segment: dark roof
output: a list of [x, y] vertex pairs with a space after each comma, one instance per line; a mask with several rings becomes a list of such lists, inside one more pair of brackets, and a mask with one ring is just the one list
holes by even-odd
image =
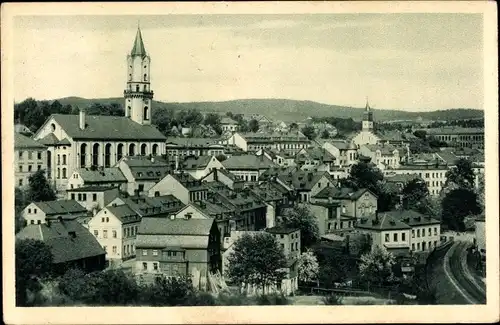
[[305, 153], [299, 153], [295, 156], [297, 161], [302, 161], [308, 158], [315, 160], [319, 160], [320, 162], [325, 163], [332, 162], [336, 160], [336, 158], [330, 153], [325, 149], [316, 147], [312, 148], [305, 149]]
[[222, 145], [218, 144], [217, 143], [217, 139], [205, 138], [188, 138], [175, 137], [171, 138], [168, 138], [166, 142], [167, 146], [171, 145], [183, 147], [198, 147], [202, 148], [209, 147], [222, 147]]
[[145, 47], [144, 46], [141, 33], [140, 28], [138, 28], [133, 48], [131, 52], [131, 56], [138, 56], [145, 57], [146, 55]]
[[14, 136], [14, 145], [15, 149], [30, 148], [35, 148], [46, 149], [45, 145], [39, 142], [34, 140], [31, 138], [26, 136], [19, 133], [15, 133]]
[[415, 179], [421, 179], [419, 175], [415, 173], [410, 173], [412, 174], [397, 174], [393, 176], [390, 176], [386, 175], [385, 177], [385, 181], [389, 183], [406, 183], [411, 181]]
[[81, 204], [74, 200], [54, 200], [56, 201], [34, 202], [37, 207], [41, 209], [46, 215], [63, 214], [68, 214], [85, 212], [86, 213], [87, 211]]
[[204, 189], [206, 188], [205, 184], [202, 183], [201, 180], [198, 180], [188, 173], [180, 172], [182, 173], [175, 173], [170, 175], [189, 190], [193, 190]]
[[39, 142], [45, 145], [54, 145], [58, 143], [59, 141], [56, 136], [52, 133], [51, 133], [39, 140]]
[[357, 190], [350, 188], [342, 187], [344, 188], [332, 187], [326, 187], [314, 196], [316, 198], [324, 198], [343, 199], [356, 200], [360, 198], [365, 192], [369, 192], [376, 197], [377, 196], [367, 189], [364, 188]]
[[214, 222], [214, 219], [196, 219], [192, 218], [187, 220], [178, 218], [174, 219], [164, 218], [144, 217], [146, 218], [142, 218], [141, 223], [138, 230], [138, 234], [150, 234], [173, 235], [182, 235], [205, 236], [209, 235], [212, 226]]
[[288, 185], [292, 185], [295, 189], [300, 190], [311, 190], [318, 183], [320, 179], [324, 176], [331, 181], [330, 175], [326, 172], [319, 172], [305, 171], [299, 170], [293, 173], [283, 174], [278, 175], [278, 178]]
[[410, 229], [411, 227], [396, 218], [392, 217], [391, 214], [384, 213], [377, 216], [363, 217], [359, 219], [355, 226], [356, 228], [372, 230], [380, 231], [385, 230], [401, 230]]
[[112, 205], [107, 207], [108, 210], [115, 216], [124, 224], [132, 223], [137, 222], [141, 220], [140, 216], [130, 207], [126, 204], [117, 206]]
[[66, 138], [65, 138], [61, 140], [56, 143], [56, 145], [71, 145], [71, 142]]
[[395, 210], [382, 213], [389, 216], [394, 219], [396, 219], [410, 226], [430, 225], [433, 224], [440, 224], [440, 221], [427, 216], [413, 210]]
[[286, 227], [281, 225], [279, 226], [275, 226], [271, 228], [267, 228], [266, 231], [267, 232], [275, 234], [289, 234], [291, 233], [299, 230], [298, 228]]
[[47, 224], [33, 224], [28, 225], [24, 228], [16, 235], [16, 239], [30, 239], [41, 240], [50, 247], [54, 259], [53, 262], [57, 264], [105, 254], [105, 252], [95, 237], [77, 221], [64, 221], [63, 222], [53, 221]]
[[256, 170], [267, 169], [271, 167], [276, 166], [272, 161], [263, 155], [259, 156], [249, 154], [245, 154], [247, 155], [242, 155], [232, 156], [223, 161], [222, 163], [225, 168], [229, 170]]
[[311, 141], [300, 132], [290, 132], [287, 134], [277, 133], [259, 132], [253, 133], [251, 132], [247, 133], [239, 133], [247, 142], [254, 143], [280, 142], [309, 142]]
[[118, 187], [103, 186], [91, 185], [89, 186], [83, 186], [78, 188], [68, 189], [65, 191], [70, 192], [101, 192], [118, 189]]
[[182, 168], [186, 170], [188, 170], [203, 169], [207, 167], [210, 162], [214, 157], [210, 156], [188, 156], [182, 163]]
[[89, 168], [80, 168], [76, 169], [80, 176], [79, 177], [84, 180], [85, 183], [104, 183], [111, 182], [122, 183], [127, 182], [127, 180], [119, 168], [115, 167], [105, 168], [93, 170]]
[[396, 147], [389, 144], [366, 144], [361, 146], [363, 147], [363, 146], [370, 150], [372, 152], [380, 151], [382, 155], [393, 155], [394, 150], [398, 150], [398, 153], [400, 153], [401, 148], [396, 148]]
[[238, 122], [228, 117], [223, 117], [220, 122], [222, 124], [230, 125], [232, 124], [237, 125], [238, 123]]
[[88, 115], [85, 117], [86, 127], [82, 131], [79, 126], [79, 116], [75, 115], [53, 114], [52, 116], [57, 123], [62, 127], [69, 137], [76, 139], [94, 139], [117, 140], [154, 140], [163, 141], [167, 138], [153, 125], [142, 125], [133, 121], [129, 118], [124, 116], [98, 116]]
[[316, 142], [322, 145], [325, 143], [328, 143], [332, 145], [338, 149], [341, 150], [356, 149], [356, 146], [350, 142], [343, 140], [342, 140], [321, 139], [317, 140], [316, 141]]
[[171, 163], [163, 159], [156, 157], [152, 160], [153, 159], [143, 156], [131, 156], [122, 158], [122, 161], [129, 167], [131, 172], [133, 176], [136, 180], [154, 180], [158, 181], [163, 178], [171, 172], [173, 168]]
[[165, 196], [150, 197], [136, 196], [132, 196], [121, 200], [126, 204], [130, 207], [130, 208], [143, 217], [152, 216], [162, 216], [170, 214], [178, 211], [184, 207], [185, 205], [173, 195], [163, 195]]

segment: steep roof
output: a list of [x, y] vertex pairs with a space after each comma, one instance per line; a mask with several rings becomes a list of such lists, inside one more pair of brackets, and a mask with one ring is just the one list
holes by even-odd
[[440, 221], [429, 216], [427, 216], [413, 210], [395, 210], [382, 213], [389, 216], [394, 219], [398, 220], [412, 227], [417, 226], [440, 224]]
[[356, 228], [379, 231], [386, 230], [401, 230], [410, 229], [411, 227], [391, 215], [392, 214], [384, 213], [377, 216], [366, 217], [362, 217], [355, 225]]
[[163, 141], [167, 138], [153, 125], [142, 125], [133, 121], [130, 118], [122, 116], [99, 116], [87, 115], [85, 118], [86, 127], [82, 130], [79, 126], [79, 116], [75, 115], [53, 114], [52, 116], [57, 123], [62, 127], [69, 137], [75, 139], [83, 139], [126, 140], [132, 140], [136, 141], [147, 140], [152, 140]]
[[364, 193], [368, 191], [375, 196], [372, 192], [365, 188], [359, 189], [360, 190], [355, 190], [351, 188], [344, 187], [340, 188], [336, 187], [326, 187], [314, 196], [316, 198], [324, 198], [343, 199], [356, 200], [360, 198]]
[[67, 214], [86, 213], [87, 211], [81, 204], [74, 200], [54, 200], [56, 201], [34, 202], [37, 207], [43, 211], [46, 215], [63, 214]]
[[115, 167], [105, 168], [93, 170], [89, 168], [80, 168], [76, 169], [80, 176], [79, 177], [83, 179], [85, 183], [99, 183], [114, 182], [118, 183], [127, 182], [127, 180], [119, 168]]
[[289, 234], [291, 233], [300, 230], [297, 228], [287, 227], [280, 225], [281, 226], [276, 226], [269, 228], [266, 229], [266, 232], [274, 234]]
[[299, 153], [295, 156], [297, 161], [302, 161], [308, 157], [309, 157], [314, 160], [318, 160], [324, 163], [332, 162], [336, 160], [336, 158], [329, 152], [325, 149], [316, 147], [312, 148], [305, 149], [305, 153]]
[[146, 56], [146, 53], [144, 45], [140, 28], [138, 27], [136, 36], [133, 47], [131, 52], [131, 56], [139, 56], [143, 57]]
[[222, 118], [220, 123], [222, 124], [229, 125], [234, 125], [232, 124], [237, 125], [238, 123], [238, 122], [228, 117], [224, 117]]
[[136, 180], [154, 180], [158, 181], [170, 173], [173, 169], [171, 163], [157, 157], [152, 160], [151, 158], [140, 156], [130, 156], [122, 158], [122, 161], [129, 167], [131, 172], [133, 176]]
[[244, 169], [249, 170], [256, 170], [267, 169], [271, 167], [276, 166], [271, 160], [264, 156], [257, 156], [249, 154], [244, 155], [240, 155], [232, 156], [223, 161], [222, 164], [226, 169], [231, 170], [231, 169], [236, 170], [240, 170]]
[[174, 219], [166, 218], [144, 217], [141, 221], [138, 231], [138, 234], [161, 235], [171, 235], [180, 236], [184, 235], [199, 236], [208, 236], [211, 228], [214, 222], [214, 219], [194, 219], [194, 218], [187, 220], [178, 218]]
[[391, 183], [406, 183], [411, 181], [415, 179], [421, 179], [419, 175], [415, 173], [410, 173], [412, 174], [397, 174], [393, 176], [385, 176], [385, 181]]
[[52, 133], [51, 133], [39, 140], [38, 141], [43, 144], [46, 145], [54, 145], [58, 143], [59, 141], [56, 136]]
[[15, 133], [14, 136], [14, 148], [17, 149], [21, 149], [26, 148], [26, 149], [30, 148], [37, 149], [46, 149], [46, 146], [39, 142], [34, 140], [31, 138], [26, 136], [19, 133]]
[[223, 145], [217, 144], [217, 139], [205, 138], [188, 138], [174, 137], [170, 137], [172, 138], [168, 138], [166, 142], [167, 146], [172, 145], [186, 147], [204, 147], [221, 146]]
[[205, 184], [202, 183], [201, 180], [198, 180], [188, 173], [184, 173], [182, 170], [180, 173], [175, 173], [170, 175], [189, 190], [193, 190], [204, 189], [206, 188]]
[[66, 192], [103, 192], [111, 190], [118, 190], [118, 187], [104, 186], [94, 185], [90, 185], [88, 186], [83, 186], [71, 189], [67, 189]]
[[355, 145], [350, 142], [343, 140], [337, 140], [323, 139], [319, 139], [315, 141], [323, 146], [324, 143], [328, 143], [332, 145], [338, 149], [341, 150], [356, 149]]
[[182, 168], [186, 170], [188, 170], [205, 169], [213, 158], [213, 156], [188, 156], [182, 163]]
[[53, 221], [48, 224], [32, 224], [28, 225], [24, 228], [16, 235], [16, 239], [31, 239], [40, 240], [49, 246], [54, 258], [54, 263], [62, 263], [105, 254], [105, 252], [95, 237], [85, 228], [75, 220], [61, 222]]
[[364, 144], [366, 145], [362, 145], [362, 147], [366, 147], [368, 149], [372, 152], [377, 152], [375, 151], [380, 150], [381, 154], [384, 155], [388, 155], [392, 156], [394, 151], [394, 150], [398, 150], [398, 153], [400, 153], [399, 151], [400, 149], [388, 144]]
[[320, 179], [324, 176], [331, 180], [330, 175], [326, 172], [314, 172], [298, 170], [297, 172], [285, 174], [283, 173], [278, 176], [278, 178], [288, 185], [292, 185], [295, 189], [300, 190], [310, 190], [317, 184]]
[[119, 219], [122, 224], [127, 224], [137, 222], [141, 220], [140, 216], [130, 207], [126, 204], [123, 205], [113, 206], [108, 206], [107, 208], [110, 212], [111, 213]]
[[137, 213], [143, 217], [161, 215], [163, 215], [171, 213], [176, 212], [184, 207], [185, 205], [173, 195], [163, 195], [165, 196], [150, 197], [136, 196], [132, 196], [121, 200], [126, 204], [133, 210]]

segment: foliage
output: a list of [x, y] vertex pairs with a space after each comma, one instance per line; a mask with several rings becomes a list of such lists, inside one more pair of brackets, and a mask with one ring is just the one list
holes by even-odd
[[317, 135], [315, 130], [313, 126], [307, 125], [303, 127], [301, 131], [304, 135], [305, 136], [310, 140], [314, 140], [315, 139]]
[[44, 170], [40, 170], [29, 176], [29, 179], [28, 200], [32, 202], [51, 201], [56, 199], [56, 195], [54, 191], [49, 184], [45, 176]]
[[339, 296], [333, 293], [330, 294], [322, 298], [324, 305], [342, 305], [342, 297]]
[[274, 293], [270, 294], [264, 295], [258, 295], [256, 298], [256, 304], [259, 305], [286, 305], [290, 304], [289, 300], [282, 294]]
[[51, 275], [53, 257], [49, 247], [41, 241], [28, 239], [26, 240], [17, 240], [15, 246], [15, 261], [16, 283], [16, 304], [19, 306], [26, 306], [30, 304], [28, 300], [28, 292], [35, 293], [41, 290], [40, 279]]
[[[104, 105], [100, 103], [96, 102], [94, 102], [87, 108], [86, 113], [90, 115], [98, 115], [119, 116], [124, 116], [124, 111], [121, 105], [117, 103], [111, 103], [108, 105]], [[78, 107], [77, 109], [73, 111], [73, 114], [77, 114], [79, 110]]]
[[402, 200], [403, 208], [408, 210], [413, 209], [418, 210], [422, 204], [429, 196], [429, 192], [428, 188], [426, 184], [423, 180], [416, 178], [406, 183], [402, 191]]
[[427, 132], [424, 130], [416, 130], [413, 134], [417, 137], [423, 140], [425, 140], [427, 135]]
[[226, 160], [227, 158], [224, 154], [220, 154], [216, 156], [216, 159], [220, 161], [218, 162], [222, 162]]
[[369, 283], [381, 285], [394, 281], [393, 267], [395, 264], [395, 257], [384, 248], [376, 246], [372, 252], [362, 255], [360, 259], [359, 268], [359, 272], [361, 279]]
[[221, 116], [217, 114], [211, 113], [210, 113], [205, 116], [204, 123], [205, 125], [210, 126], [215, 130], [218, 135], [222, 134], [221, 120]]
[[259, 287], [264, 288], [268, 285], [279, 283], [284, 278], [284, 273], [282, 269], [286, 267], [286, 260], [283, 251], [273, 235], [266, 233], [259, 233], [254, 235], [245, 234], [234, 243], [234, 250], [228, 258], [229, 263], [228, 276], [231, 280], [240, 285], [245, 284], [255, 285]]
[[446, 224], [451, 230], [464, 231], [465, 227], [464, 218], [469, 215], [475, 215], [481, 213], [481, 208], [478, 202], [477, 194], [473, 190], [469, 189], [457, 188], [447, 193], [442, 202], [442, 222]]
[[320, 137], [323, 139], [327, 139], [330, 138], [330, 134], [328, 130], [324, 129], [326, 130], [323, 130]]
[[297, 131], [299, 128], [298, 124], [295, 122], [293, 122], [289, 124], [289, 130], [292, 131]]
[[386, 211], [390, 211], [394, 209], [399, 204], [400, 200], [397, 192], [394, 188], [390, 187], [383, 183], [379, 183], [378, 192], [374, 192], [378, 195], [377, 205], [378, 211], [382, 212]]
[[319, 243], [314, 246], [313, 249], [318, 261], [319, 267], [318, 279], [321, 286], [328, 288], [333, 288], [336, 282], [342, 282], [347, 280], [358, 272], [356, 263], [356, 259], [346, 254], [345, 250], [343, 246], [329, 243]]
[[257, 120], [253, 119], [248, 122], [248, 131], [253, 132], [257, 132], [259, 129], [259, 122]]
[[21, 189], [16, 187], [15, 190], [15, 212], [14, 210], [15, 218], [15, 233], [18, 233], [26, 224], [26, 220], [22, 217], [21, 212], [26, 206], [27, 204], [26, 196], [26, 192], [25, 191]]
[[318, 263], [317, 258], [312, 250], [308, 250], [301, 254], [298, 260], [298, 277], [300, 281], [306, 282], [310, 282], [318, 279], [319, 267]]
[[470, 189], [474, 188], [475, 182], [475, 175], [472, 166], [471, 162], [462, 158], [457, 160], [455, 168], [451, 168], [446, 174], [446, 182], [445, 187], [452, 183], [457, 185], [458, 187], [466, 189]]
[[309, 209], [307, 205], [301, 204], [296, 204], [295, 206], [288, 208], [283, 209], [281, 220], [279, 220], [279, 223], [287, 227], [300, 229], [301, 235], [301, 250], [304, 251], [315, 243], [320, 239], [318, 225], [316, 219]]
[[314, 123], [315, 122], [325, 122], [332, 125], [336, 127], [339, 133], [349, 133], [360, 130], [361, 128], [361, 123], [355, 121], [351, 118], [328, 117], [323, 117], [321, 118], [313, 118]]
[[478, 186], [476, 190], [477, 196], [477, 200], [480, 207], [482, 211], [484, 211], [485, 203], [485, 181], [484, 174], [480, 174], [478, 178]]
[[217, 297], [217, 305], [226, 306], [235, 306], [252, 305], [253, 303], [252, 299], [244, 294], [240, 294], [240, 293], [233, 294], [226, 292], [221, 292]]
[[183, 277], [179, 278], [169, 278], [161, 276], [156, 278], [153, 284], [148, 286], [146, 290], [145, 299], [149, 305], [156, 306], [176, 306], [189, 305], [193, 303], [198, 303], [202, 300], [195, 300], [195, 290], [192, 284], [191, 279]]

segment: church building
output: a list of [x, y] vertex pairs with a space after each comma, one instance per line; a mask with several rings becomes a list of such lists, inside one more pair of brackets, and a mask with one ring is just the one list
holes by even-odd
[[359, 149], [360, 146], [369, 144], [371, 145], [376, 144], [380, 141], [380, 137], [375, 134], [374, 129], [374, 125], [373, 112], [369, 105], [368, 101], [365, 106], [365, 110], [363, 114], [362, 129], [352, 140], [352, 143], [356, 145]]
[[85, 109], [81, 109], [79, 115], [52, 114], [36, 133], [33, 138], [48, 147], [47, 158], [47, 176], [50, 183], [54, 184], [58, 192], [66, 189], [69, 178], [77, 168], [102, 167], [106, 168], [114, 166], [123, 156], [149, 155], [156, 156], [165, 154], [165, 144], [166, 138], [155, 126], [151, 124], [153, 92], [150, 84], [150, 66], [151, 60], [145, 49], [140, 29], [138, 28], [134, 44], [131, 52], [127, 57], [127, 80], [124, 92], [124, 106], [125, 116], [87, 116]]

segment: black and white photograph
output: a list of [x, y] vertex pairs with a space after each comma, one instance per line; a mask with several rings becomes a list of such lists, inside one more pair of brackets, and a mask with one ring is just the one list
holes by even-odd
[[[131, 307], [185, 307], [189, 318], [156, 321], [210, 323], [272, 321], [259, 316], [261, 306], [272, 306], [289, 317], [286, 322], [309, 322], [300, 306], [330, 307], [321, 311], [333, 315], [323, 321], [370, 320], [366, 306], [404, 306], [419, 313], [399, 311], [401, 319], [420, 323], [440, 311], [425, 312], [426, 306], [443, 307], [439, 320], [498, 320], [498, 112], [496, 20], [495, 3], [479, 2], [444, 10], [419, 10], [408, 3], [394, 8], [383, 2], [373, 11], [368, 3], [297, 3], [297, 9], [290, 3], [166, 3], [129, 3], [21, 5], [2, 5], [2, 129], [4, 273], [4, 297], [7, 289], [16, 318], [6, 318], [6, 323], [50, 322], [45, 310], [58, 314], [59, 307], [78, 307], [82, 317], [67, 312], [64, 323], [149, 323], [137, 315], [127, 319], [121, 312], [109, 312], [106, 320], [87, 307], [120, 307], [127, 314]], [[254, 307], [244, 319], [220, 307]], [[384, 309], [375, 320], [397, 320]], [[361, 308], [341, 318], [342, 306]], [[464, 319], [449, 310], [470, 310]]]

